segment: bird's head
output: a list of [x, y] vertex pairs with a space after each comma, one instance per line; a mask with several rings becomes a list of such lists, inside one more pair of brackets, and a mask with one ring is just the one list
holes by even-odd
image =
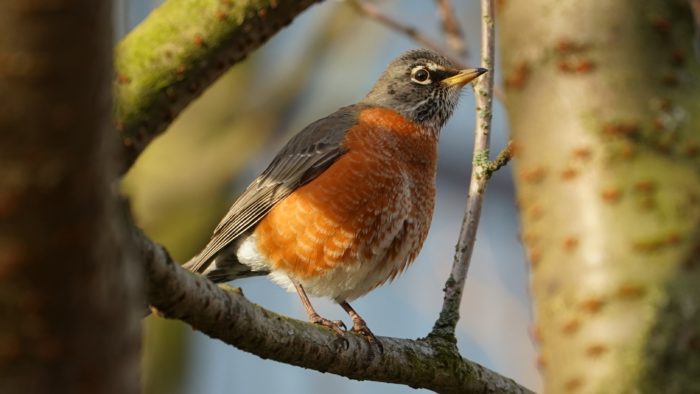
[[461, 89], [466, 84], [487, 71], [482, 68], [464, 69], [460, 70], [449, 60], [433, 51], [424, 49], [418, 49], [406, 52], [391, 62], [362, 102], [369, 105], [385, 107], [392, 109], [423, 126], [433, 129], [436, 133], [446, 122], [451, 115], [458, 101]]

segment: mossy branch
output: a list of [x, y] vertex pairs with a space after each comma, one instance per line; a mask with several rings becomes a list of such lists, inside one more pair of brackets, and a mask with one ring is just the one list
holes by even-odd
[[208, 86], [232, 65], [240, 61], [290, 22], [295, 17], [318, 0], [168, 0], [155, 10], [120, 42], [116, 49], [116, 76], [115, 91], [117, 128], [121, 134], [124, 148], [122, 171], [126, 171], [153, 138], [165, 129], [180, 112]]
[[484, 186], [494, 173], [509, 163], [513, 156], [514, 152], [512, 141], [509, 141], [508, 145], [500, 151], [494, 160], [489, 160], [489, 151], [487, 150], [483, 151], [483, 155], [478, 152], [476, 153], [474, 158], [473, 165], [479, 167], [479, 177], [484, 185]]

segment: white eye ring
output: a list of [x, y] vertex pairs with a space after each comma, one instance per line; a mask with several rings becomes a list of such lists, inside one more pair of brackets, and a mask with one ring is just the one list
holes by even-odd
[[423, 85], [427, 85], [432, 83], [430, 72], [423, 66], [415, 66], [411, 71], [411, 81]]

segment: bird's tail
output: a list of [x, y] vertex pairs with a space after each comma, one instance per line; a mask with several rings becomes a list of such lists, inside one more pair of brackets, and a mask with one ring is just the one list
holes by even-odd
[[225, 255], [220, 255], [203, 262], [199, 258], [198, 254], [181, 266], [190, 271], [201, 274], [215, 283], [221, 283], [248, 277], [267, 275], [270, 271], [254, 271], [248, 266], [239, 262], [237, 258], [230, 254]]

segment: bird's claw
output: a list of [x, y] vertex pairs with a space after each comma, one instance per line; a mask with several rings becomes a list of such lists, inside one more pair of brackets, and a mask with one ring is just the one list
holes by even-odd
[[366, 339], [368, 343], [372, 346], [376, 346], [381, 354], [383, 351], [383, 346], [376, 336], [371, 331], [363, 320], [359, 320], [354, 322], [353, 327], [351, 331], [360, 335]]
[[343, 336], [347, 330], [346, 326], [342, 321], [338, 320], [330, 320], [317, 315], [314, 316], [311, 316], [311, 322], [331, 329], [339, 336]]

